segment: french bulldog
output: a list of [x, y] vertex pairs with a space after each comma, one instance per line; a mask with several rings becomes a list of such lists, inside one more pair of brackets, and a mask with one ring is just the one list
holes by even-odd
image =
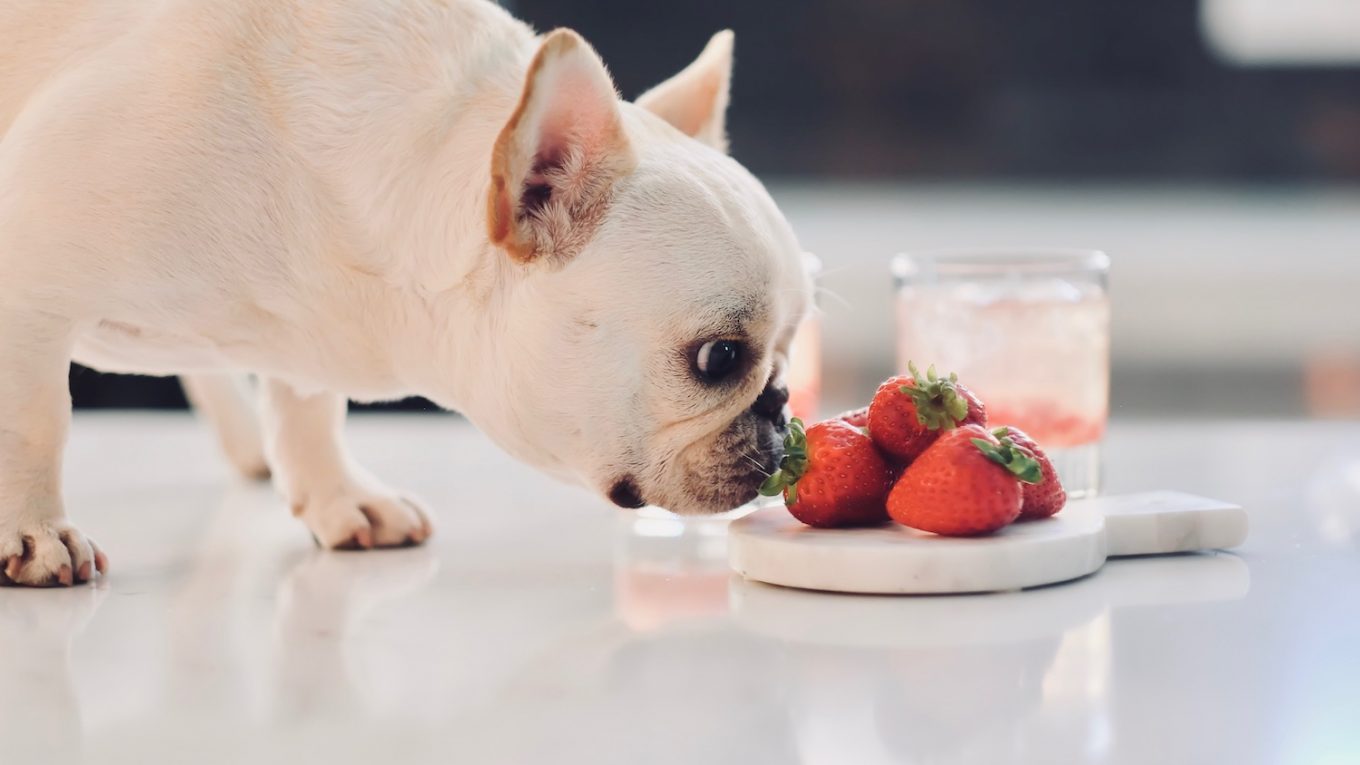
[[[541, 36], [486, 0], [166, 0], [7, 0], [0, 7], [0, 577], [16, 585], [71, 585], [105, 570], [105, 554], [69, 521], [58, 484], [70, 414], [67, 372], [71, 359], [107, 371], [184, 377], [189, 397], [217, 428], [228, 455], [244, 473], [272, 477], [294, 512], [325, 548], [369, 548], [421, 543], [432, 531], [423, 506], [370, 476], [349, 457], [340, 436], [348, 399], [368, 401], [420, 395], [464, 415], [516, 458], [631, 508], [651, 503], [681, 513], [713, 513], [746, 503], [777, 460], [786, 417], [786, 352], [811, 299], [795, 235], [761, 184], [725, 152], [733, 35], [720, 31], [688, 68], [631, 102], [621, 100], [598, 54], [578, 34], [562, 28]], [[245, 374], [258, 376], [258, 408], [240, 385]]]

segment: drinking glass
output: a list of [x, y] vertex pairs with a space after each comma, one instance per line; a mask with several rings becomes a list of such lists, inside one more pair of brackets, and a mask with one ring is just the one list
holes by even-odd
[[1096, 495], [1101, 481], [1100, 449], [1109, 409], [1109, 339], [1108, 256], [1096, 250], [1018, 249], [1014, 250], [938, 250], [905, 253], [894, 258], [892, 266], [896, 284], [898, 367], [904, 375], [911, 360], [923, 373], [932, 363], [940, 373], [954, 373], [986, 403], [989, 425], [1013, 425], [1029, 433], [1049, 454], [1071, 498]]
[[[814, 305], [797, 330], [791, 345], [788, 374], [789, 404], [792, 416], [799, 417], [809, 424], [817, 420], [820, 404], [822, 376], [822, 355], [821, 351], [822, 317], [814, 298]], [[820, 259], [810, 253], [805, 253], [803, 257], [804, 268], [812, 280], [815, 289], [821, 274], [822, 266]]]

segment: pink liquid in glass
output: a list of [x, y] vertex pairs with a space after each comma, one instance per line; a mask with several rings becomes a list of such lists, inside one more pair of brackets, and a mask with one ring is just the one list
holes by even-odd
[[933, 363], [941, 373], [953, 372], [987, 404], [990, 425], [1013, 425], [1027, 432], [1050, 453], [1072, 496], [1083, 496], [1098, 490], [1099, 443], [1103, 436], [1108, 415], [1109, 365], [1109, 300], [1101, 286], [1058, 279], [1031, 278], [1020, 282], [950, 282], [904, 286], [898, 290], [898, 362], [903, 373], [911, 360], [923, 371]]
[[821, 393], [821, 316], [814, 312], [805, 319], [795, 336], [791, 347], [788, 380], [790, 396], [790, 407], [792, 414], [808, 423], [815, 422], [818, 416]]

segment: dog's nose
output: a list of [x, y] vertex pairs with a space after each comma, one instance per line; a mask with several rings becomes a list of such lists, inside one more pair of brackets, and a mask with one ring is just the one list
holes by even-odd
[[784, 424], [784, 408], [789, 399], [789, 393], [787, 387], [769, 386], [760, 394], [752, 406], [752, 411], [759, 416], [779, 425]]
[[615, 481], [608, 494], [609, 499], [615, 504], [622, 508], [629, 509], [638, 509], [646, 505], [638, 488], [631, 477], [626, 477]]

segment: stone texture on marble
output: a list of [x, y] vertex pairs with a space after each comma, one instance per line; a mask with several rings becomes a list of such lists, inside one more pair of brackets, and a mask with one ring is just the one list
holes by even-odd
[[732, 523], [729, 553], [733, 569], [749, 579], [796, 588], [855, 593], [902, 594], [933, 594], [1014, 590], [1071, 580], [1098, 571], [1108, 556], [1164, 554], [1236, 546], [1245, 540], [1247, 524], [1244, 510], [1232, 504], [1177, 492], [1159, 491], [1075, 501], [1054, 518], [1013, 524], [992, 535], [972, 538], [943, 537], [892, 524], [873, 528], [825, 530], [805, 527], [779, 506], [765, 508]]

